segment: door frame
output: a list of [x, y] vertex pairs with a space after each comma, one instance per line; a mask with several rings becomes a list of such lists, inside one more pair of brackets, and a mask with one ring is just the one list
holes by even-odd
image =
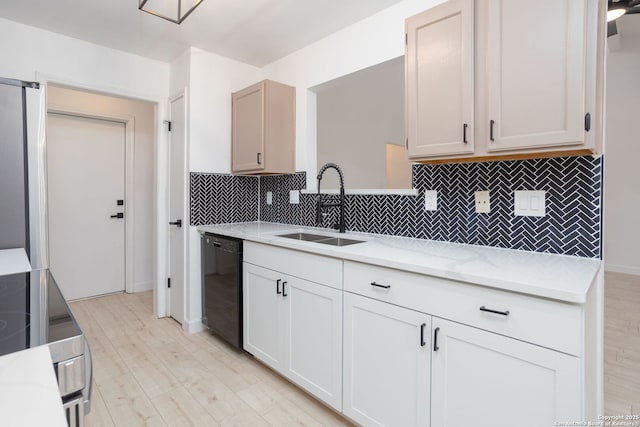
[[[182, 202], [182, 214], [183, 226], [181, 232], [181, 237], [183, 241], [183, 251], [182, 255], [183, 269], [182, 281], [183, 285], [183, 319], [179, 320], [184, 330], [189, 330], [187, 309], [190, 296], [189, 288], [190, 266], [188, 261], [190, 258], [190, 252], [189, 248], [190, 242], [188, 234], [190, 231], [190, 217], [188, 209], [190, 196], [190, 192], [188, 187], [189, 161], [188, 157], [189, 135], [189, 128], [188, 124], [189, 116], [189, 99], [188, 86], [184, 88], [169, 98], [167, 108], [169, 121], [173, 120], [171, 108], [171, 104], [180, 98], [184, 98], [184, 142], [183, 146], [184, 154], [182, 183], [184, 198]], [[171, 293], [167, 285], [167, 278], [171, 277], [170, 272], [170, 246], [169, 225], [167, 220], [164, 224], [167, 236], [166, 241], [166, 259], [164, 272], [165, 274], [164, 286], [159, 286], [159, 294], [162, 294], [165, 301], [165, 316], [171, 316]], [[171, 194], [170, 196], [171, 166], [170, 151], [171, 153], [171, 134], [165, 126], [165, 131], [167, 135], [166, 167], [168, 179], [166, 184], [166, 203], [164, 209], [166, 219], [173, 220], [170, 216]]]
[[[125, 192], [124, 196], [125, 242], [124, 252], [125, 258], [125, 293], [133, 293], [134, 275], [133, 266], [135, 265], [134, 242], [134, 206], [133, 202], [134, 198], [134, 158], [135, 136], [135, 117], [128, 115], [110, 115], [90, 113], [60, 104], [55, 104], [47, 102], [46, 109], [46, 114], [57, 114], [81, 118], [85, 118], [122, 123], [125, 127]], [[48, 89], [45, 84], [45, 91]]]
[[[153, 218], [153, 315], [159, 318], [166, 317], [166, 294], [168, 250], [168, 239], [166, 225], [168, 221], [167, 211], [168, 207], [167, 194], [168, 141], [169, 137], [162, 119], [169, 116], [169, 97], [164, 92], [158, 97], [151, 97], [131, 87], [118, 87], [110, 85], [98, 84], [92, 81], [82, 80], [72, 77], [43, 71], [35, 69], [35, 80], [46, 87], [49, 83], [87, 91], [91, 91], [114, 96], [120, 96], [153, 103], [155, 107], [155, 114], [154, 157], [153, 162], [154, 170], [153, 181], [154, 195]], [[46, 89], [40, 92], [40, 101], [37, 109], [38, 113], [36, 119], [28, 119], [28, 129], [29, 137], [37, 141], [38, 149], [44, 152], [46, 148], [44, 137], [46, 129]], [[48, 247], [48, 225], [44, 219], [40, 225], [44, 248]], [[43, 188], [40, 195], [42, 209], [47, 210], [46, 188]], [[43, 267], [48, 267], [48, 253], [44, 253], [42, 257], [43, 261]], [[188, 91], [185, 87], [185, 97]], [[31, 111], [37, 111], [34, 107]]]

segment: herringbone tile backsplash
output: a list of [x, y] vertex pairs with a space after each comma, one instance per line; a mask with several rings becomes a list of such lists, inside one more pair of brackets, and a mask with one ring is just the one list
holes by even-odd
[[[413, 166], [413, 186], [418, 189], [419, 196], [383, 195], [346, 195], [346, 221], [348, 230], [499, 247], [601, 258], [601, 215], [602, 159], [585, 156], [547, 159]], [[259, 178], [259, 196], [257, 178], [212, 174], [191, 174], [191, 225], [258, 220], [257, 206], [260, 202], [260, 220], [265, 221], [315, 226], [315, 194], [302, 194], [298, 205], [289, 203], [289, 190], [305, 188], [305, 173], [301, 172], [293, 175], [266, 176]], [[546, 217], [517, 217], [513, 215], [515, 190], [546, 190]], [[474, 191], [489, 190], [491, 198], [491, 212], [487, 214], [476, 214], [474, 208]], [[438, 210], [433, 212], [423, 211], [425, 189], [438, 190]], [[330, 227], [337, 223], [337, 209], [331, 209], [323, 222], [323, 226]], [[273, 192], [273, 205], [266, 205], [266, 191]], [[348, 174], [344, 179], [348, 185]]]

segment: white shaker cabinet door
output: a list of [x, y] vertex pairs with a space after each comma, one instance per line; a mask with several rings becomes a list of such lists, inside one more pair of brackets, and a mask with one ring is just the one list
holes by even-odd
[[367, 426], [429, 426], [430, 354], [430, 331], [431, 317], [425, 314], [368, 298], [344, 292], [344, 389], [343, 412], [358, 423]]
[[585, 138], [585, 94], [587, 2], [583, 0], [484, 0], [487, 8], [487, 42], [486, 73], [479, 69], [480, 81], [486, 81], [488, 101], [487, 134], [487, 151], [493, 151], [550, 147], [583, 143]]
[[407, 44], [405, 58], [406, 76], [407, 146], [409, 158], [422, 158], [432, 156], [464, 154], [473, 154], [474, 148], [474, 0], [451, 0], [408, 19], [406, 23]]
[[286, 312], [283, 332], [286, 336], [287, 350], [286, 364], [283, 368], [283, 374], [315, 396], [339, 411], [342, 407], [342, 291], [289, 276], [283, 283], [283, 297], [286, 302], [285, 306]]
[[471, 327], [433, 317], [434, 350], [432, 354], [432, 381], [431, 426], [464, 427], [472, 426], [511, 427], [515, 426], [526, 427], [552, 426], [557, 422], [582, 420], [580, 360], [575, 357]]
[[284, 301], [281, 295], [282, 274], [244, 262], [243, 267], [243, 333], [244, 349], [272, 368], [277, 369], [284, 363], [284, 334], [280, 332], [283, 322], [282, 316]]

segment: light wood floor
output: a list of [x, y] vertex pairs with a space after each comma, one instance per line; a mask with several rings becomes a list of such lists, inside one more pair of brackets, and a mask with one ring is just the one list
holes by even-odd
[[92, 409], [86, 420], [88, 426], [266, 426], [337, 426], [350, 424], [339, 416], [247, 355], [236, 352], [206, 332], [188, 335], [183, 332], [179, 324], [170, 319], [155, 319], [152, 314], [152, 292], [137, 294], [120, 294], [71, 303], [73, 312], [89, 340], [94, 364], [93, 372]]
[[605, 273], [605, 330], [604, 335], [605, 411], [606, 415], [613, 415], [640, 414], [640, 276], [627, 275], [618, 273]]
[[[87, 426], [189, 426], [286, 426], [290, 425], [325, 426], [349, 425], [347, 421], [245, 354], [239, 354], [206, 332], [190, 335], [185, 334], [177, 323], [170, 319], [155, 319], [152, 314], [152, 293], [122, 294], [71, 303], [71, 307], [89, 340], [94, 362], [94, 385], [92, 397], [92, 410], [87, 419]], [[605, 277], [605, 415], [640, 414], [640, 277], [608, 272]]]

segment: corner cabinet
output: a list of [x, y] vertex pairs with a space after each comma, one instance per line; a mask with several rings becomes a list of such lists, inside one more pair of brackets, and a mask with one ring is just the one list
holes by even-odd
[[295, 173], [295, 88], [274, 81], [266, 80], [232, 94], [232, 163], [231, 167], [232, 173], [251, 174], [266, 174]]
[[601, 149], [603, 76], [604, 66], [604, 16], [606, 3], [595, 0], [559, 0], [551, 2], [532, 2], [524, 0], [451, 0], [406, 20], [407, 43], [406, 50], [406, 80], [408, 157], [414, 160], [449, 159], [546, 157], [556, 155], [599, 153]]
[[581, 363], [579, 358], [472, 327], [434, 317], [433, 322], [434, 338], [438, 338], [434, 344], [431, 369], [432, 375], [431, 426], [464, 427], [475, 425], [508, 426], [554, 426], [558, 421], [578, 420], [581, 413]]
[[[244, 248], [245, 258], [272, 267], [267, 268], [247, 262], [243, 263], [244, 274], [243, 287], [243, 321], [244, 349], [269, 366], [338, 411], [342, 409], [342, 290], [308, 280], [277, 270], [292, 271], [286, 268], [289, 253], [300, 258], [300, 253], [278, 248], [272, 248], [247, 242]], [[305, 266], [309, 272], [317, 272], [316, 267], [328, 259], [303, 253], [299, 265]], [[260, 259], [271, 259], [272, 254], [275, 264]]]

